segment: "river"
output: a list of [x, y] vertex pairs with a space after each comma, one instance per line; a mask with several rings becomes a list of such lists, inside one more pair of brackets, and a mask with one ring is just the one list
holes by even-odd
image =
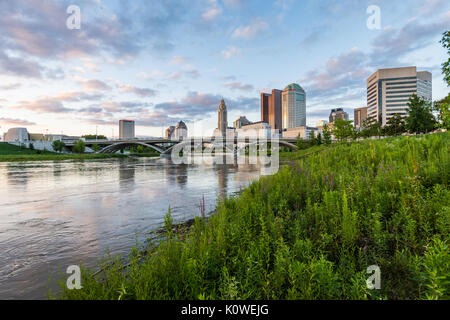
[[260, 166], [256, 164], [238, 164], [228, 157], [225, 165], [223, 156], [197, 160], [191, 165], [174, 165], [170, 159], [159, 158], [117, 159], [103, 160], [0, 163], [0, 299], [46, 299], [48, 287], [54, 292], [57, 287], [54, 278], [59, 279], [58, 271], [64, 274], [68, 265], [82, 265], [94, 268], [107, 250], [113, 254], [127, 254], [136, 243], [143, 243], [149, 232], [161, 226], [169, 206], [175, 221], [181, 221], [200, 215], [200, 201], [204, 195], [206, 212], [214, 211], [218, 199], [235, 193], [260, 176]]

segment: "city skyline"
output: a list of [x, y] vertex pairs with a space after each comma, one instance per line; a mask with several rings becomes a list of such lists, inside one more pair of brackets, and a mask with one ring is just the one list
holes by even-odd
[[[1, 39], [5, 45], [0, 54], [0, 124], [2, 133], [13, 127], [26, 127], [32, 132], [64, 133], [70, 135], [94, 133], [98, 125], [98, 134], [111, 136], [113, 127], [118, 136], [117, 124], [120, 119], [129, 118], [136, 120], [136, 136], [161, 136], [168, 126], [183, 119], [189, 128], [194, 122], [205, 134], [214, 130], [217, 106], [224, 97], [229, 109], [229, 120], [244, 115], [252, 122], [260, 121], [260, 92], [271, 93], [271, 88], [283, 88], [291, 82], [299, 83], [307, 93], [307, 125], [312, 126], [319, 120], [327, 119], [331, 107], [341, 107], [353, 117], [353, 108], [366, 107], [366, 80], [376, 69], [414, 65], [433, 74], [433, 100], [443, 99], [448, 90], [442, 79], [440, 65], [445, 59], [445, 51], [438, 42], [450, 20], [449, 3], [440, 0], [412, 1], [410, 7], [376, 0], [381, 9], [381, 30], [369, 30], [366, 25], [368, 1], [321, 2], [273, 1], [261, 7], [256, 1], [225, 0], [221, 1], [206, 0], [193, 2], [155, 1], [153, 7], [137, 1], [121, 15], [121, 5], [115, 1], [104, 4], [100, 1], [78, 1], [83, 18], [80, 30], [68, 30], [65, 25], [68, 1], [51, 1], [41, 6], [35, 1], [18, 1], [0, 4], [4, 17], [0, 23]], [[314, 21], [307, 16], [297, 19], [305, 11], [314, 13]], [[271, 47], [287, 48], [281, 52]], [[131, 12], [135, 19], [128, 19]], [[22, 18], [15, 13], [21, 11]]]

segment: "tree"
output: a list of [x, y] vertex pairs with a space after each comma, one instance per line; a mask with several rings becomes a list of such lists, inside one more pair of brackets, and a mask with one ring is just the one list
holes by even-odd
[[328, 145], [331, 144], [331, 130], [329, 129], [327, 124], [325, 124], [323, 130], [323, 136], [324, 144]]
[[334, 123], [333, 133], [336, 138], [339, 141], [343, 141], [347, 139], [348, 138], [353, 137], [354, 128], [352, 124], [353, 121], [348, 121], [341, 119], [336, 119]]
[[388, 120], [387, 124], [384, 128], [384, 133], [385, 131], [386, 135], [392, 136], [396, 136], [401, 134], [406, 131], [405, 130], [405, 124], [403, 119], [400, 114], [395, 114]]
[[85, 142], [82, 140], [77, 140], [73, 145], [72, 151], [75, 153], [84, 153], [85, 149]]
[[437, 118], [438, 122], [435, 126], [440, 127], [445, 129], [450, 130], [450, 94], [448, 94], [445, 98], [439, 101], [434, 102], [434, 109], [437, 113]]
[[81, 137], [87, 140], [107, 140], [107, 137], [103, 135], [87, 134], [89, 135], [84, 135]]
[[99, 149], [100, 149], [98, 144], [93, 144], [91, 149], [95, 152], [99, 151]]
[[426, 101], [421, 97], [419, 97], [414, 93], [409, 100], [408, 105], [408, 114], [405, 125], [407, 130], [411, 133], [415, 133], [428, 132], [432, 130], [435, 126], [436, 122], [434, 117], [432, 113], [432, 108], [430, 103]]
[[448, 86], [450, 86], [450, 31], [447, 31], [443, 33], [443, 37], [441, 41], [440, 42], [442, 43], [443, 47], [447, 49], [447, 53], [449, 56], [448, 60], [442, 64], [442, 72], [444, 76], [444, 80], [445, 80]]
[[319, 132], [317, 136], [316, 142], [317, 140], [317, 145], [322, 145], [323, 141], [322, 143], [322, 134]]
[[312, 146], [316, 145], [317, 140], [316, 142], [315, 134], [313, 130], [311, 130], [308, 134], [308, 138], [310, 146]]
[[52, 146], [53, 150], [57, 152], [62, 152], [63, 148], [65, 147], [65, 143], [59, 140], [55, 140], [54, 142], [53, 140]]
[[34, 146], [33, 143], [30, 143], [29, 145], [29, 149], [32, 150], [34, 150]]

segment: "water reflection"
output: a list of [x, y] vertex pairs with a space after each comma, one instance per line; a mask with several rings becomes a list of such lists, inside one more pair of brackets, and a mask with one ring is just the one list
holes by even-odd
[[20, 298], [24, 299], [45, 298], [50, 273], [55, 273], [81, 261], [84, 265], [94, 267], [107, 248], [114, 254], [121, 253], [126, 254], [137, 241], [144, 243], [149, 231], [162, 225], [169, 205], [176, 222], [199, 214], [199, 201], [204, 196], [207, 212], [214, 211], [217, 199], [232, 194], [258, 177], [260, 173], [258, 165], [240, 164], [231, 156], [218, 155], [210, 158], [195, 158], [192, 165], [176, 165], [167, 159], [98, 160], [77, 162], [65, 161], [58, 162], [0, 163], [0, 299]]

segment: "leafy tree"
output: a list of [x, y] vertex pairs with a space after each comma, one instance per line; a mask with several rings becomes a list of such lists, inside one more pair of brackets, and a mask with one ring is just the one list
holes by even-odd
[[439, 101], [434, 102], [434, 109], [437, 113], [437, 118], [438, 122], [435, 126], [440, 127], [450, 130], [450, 93], [448, 96], [443, 99]]
[[327, 124], [325, 124], [323, 130], [323, 136], [324, 144], [328, 145], [331, 144], [331, 130], [329, 129]]
[[308, 134], [309, 144], [312, 146], [316, 145], [316, 141], [317, 143], [314, 131], [311, 130]]
[[84, 153], [85, 149], [85, 142], [83, 140], [79, 140], [74, 143], [72, 150], [75, 153]]
[[52, 142], [52, 147], [54, 151], [58, 152], [62, 152], [63, 148], [65, 147], [65, 143], [59, 140], [56, 140]]
[[354, 128], [352, 124], [353, 121], [348, 121], [341, 119], [336, 119], [334, 123], [333, 133], [336, 138], [339, 141], [343, 141], [347, 139], [348, 138], [352, 138], [354, 133]]
[[405, 132], [405, 124], [403, 118], [398, 114], [393, 115], [388, 121], [386, 126], [384, 127], [384, 131], [387, 135], [392, 136], [396, 136], [401, 134]]
[[87, 134], [89, 135], [83, 135], [82, 138], [85, 138], [87, 140], [97, 140], [95, 139], [102, 140], [107, 140], [107, 137], [103, 135]]
[[434, 117], [432, 113], [431, 103], [425, 101], [422, 97], [418, 97], [415, 93], [410, 99], [408, 103], [408, 115], [406, 118], [406, 129], [411, 133], [430, 132], [435, 126], [436, 122]]
[[95, 152], [99, 151], [100, 149], [98, 144], [93, 144], [91, 149]]
[[317, 136], [316, 143], [317, 141], [317, 145], [322, 145], [323, 141], [322, 143], [322, 134], [319, 132]]
[[447, 49], [447, 52], [449, 56], [448, 60], [442, 64], [442, 72], [444, 76], [444, 80], [445, 80], [448, 86], [450, 86], [450, 31], [445, 31], [447, 32], [444, 32], [442, 40], [440, 42], [442, 43], [443, 47]]
[[34, 150], [34, 146], [33, 143], [30, 143], [29, 145], [29, 149], [32, 150]]

